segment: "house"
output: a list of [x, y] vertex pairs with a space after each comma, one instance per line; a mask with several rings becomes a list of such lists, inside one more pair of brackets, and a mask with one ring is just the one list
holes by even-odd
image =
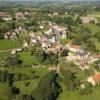
[[16, 54], [17, 53], [16, 49], [12, 49], [11, 52], [11, 54]]
[[65, 12], [65, 15], [68, 15], [68, 12]]
[[29, 31], [29, 35], [31, 38], [35, 37], [35, 33], [31, 31], [30, 33]]
[[66, 29], [67, 31], [67, 29], [61, 26], [53, 25], [51, 25], [52, 31], [55, 35], [56, 33], [57, 39], [63, 38], [61, 39], [66, 39], [67, 35]]
[[9, 39], [11, 35], [11, 32], [6, 32], [4, 35], [5, 40], [6, 39]]
[[94, 57], [96, 59], [100, 59], [100, 54], [95, 54]]
[[53, 42], [49, 48], [48, 48], [46, 52], [49, 53], [58, 53], [60, 51], [61, 47], [59, 43], [58, 42], [54, 42], [54, 44]]
[[57, 16], [58, 14], [59, 13], [55, 12], [54, 11], [53, 16]]
[[23, 48], [28, 48], [29, 45], [27, 41], [24, 40], [23, 43]]
[[47, 69], [51, 72], [57, 72], [57, 67], [50, 67]]
[[18, 48], [17, 47], [16, 52], [20, 52], [23, 51], [23, 48]]
[[60, 35], [62, 39], [66, 39], [67, 35], [67, 33], [64, 29], [60, 34]]
[[50, 47], [51, 45], [50, 41], [49, 41], [45, 39], [46, 40], [43, 40], [41, 44], [43, 49], [46, 49]]
[[16, 19], [18, 20], [22, 19], [26, 19], [23, 13], [21, 12], [19, 12], [15, 14]]
[[99, 86], [100, 80], [100, 73], [96, 73], [96, 74], [88, 78], [88, 79], [86, 80], [94, 86], [96, 86], [98, 84]]
[[32, 45], [36, 43], [37, 43], [37, 39], [34, 37], [30, 39], [30, 44]]
[[53, 36], [48, 40], [52, 43], [56, 42], [56, 38], [57, 37]]
[[17, 38], [17, 33], [16, 32], [12, 32], [10, 38], [11, 39], [16, 40]]
[[51, 17], [53, 15], [49, 13], [48, 16]]
[[43, 29], [44, 29], [44, 25], [43, 27], [42, 25], [38, 28]]
[[52, 31], [51, 27], [48, 31], [44, 32], [45, 35], [51, 35], [53, 31]]
[[69, 50], [76, 53], [77, 52], [81, 52], [82, 51], [80, 46], [78, 45], [68, 44], [65, 46], [67, 46]]

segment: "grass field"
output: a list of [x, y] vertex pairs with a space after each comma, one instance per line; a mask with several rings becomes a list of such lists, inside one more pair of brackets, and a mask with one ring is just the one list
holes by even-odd
[[32, 54], [28, 51], [20, 53], [20, 58], [23, 62], [24, 64], [28, 65], [32, 65], [33, 63], [37, 64], [38, 63], [37, 59], [33, 56], [30, 55]]
[[21, 46], [19, 41], [18, 40], [14, 41], [8, 40], [0, 40], [0, 50], [4, 50], [9, 49], [17, 48]]

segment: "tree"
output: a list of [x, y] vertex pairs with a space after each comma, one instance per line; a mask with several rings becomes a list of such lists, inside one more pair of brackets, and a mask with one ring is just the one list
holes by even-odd
[[98, 39], [99, 42], [100, 40], [100, 32], [98, 32], [94, 34], [94, 37]]
[[94, 68], [97, 68], [95, 69], [100, 70], [100, 59], [96, 61], [92, 64]]
[[13, 86], [12, 89], [13, 96], [14, 95], [18, 95], [20, 93], [19, 88], [17, 88]]
[[61, 53], [60, 55], [61, 57], [65, 56], [69, 56], [68, 55], [69, 50], [68, 49], [64, 49]]
[[0, 71], [0, 82], [7, 82], [9, 86], [11, 86], [13, 82], [13, 74], [9, 73], [7, 72], [9, 71]]
[[89, 39], [90, 39], [92, 35], [90, 30], [87, 28], [82, 26], [77, 30], [77, 34], [75, 34], [73, 41], [74, 44], [80, 45], [84, 43], [85, 44], [87, 44]]
[[92, 52], [96, 52], [96, 47], [95, 43], [91, 40], [88, 40], [87, 44], [86, 45], [85, 49]]
[[72, 91], [76, 89], [78, 89], [79, 84], [80, 84], [78, 79], [76, 77], [74, 73], [72, 72], [70, 71], [72, 70], [69, 70], [61, 69], [61, 72], [63, 76], [63, 80], [65, 84], [67, 87], [67, 89]]
[[57, 74], [56, 74], [52, 72], [49, 73], [43, 77], [41, 81], [39, 83], [36, 89], [34, 90], [32, 95], [34, 96], [35, 100], [56, 100], [57, 97], [61, 91], [60, 87], [57, 81]]
[[4, 33], [0, 33], [0, 39], [4, 39]]
[[77, 24], [81, 24], [82, 22], [81, 18], [80, 17], [79, 15], [77, 18], [76, 16], [76, 22]]
[[49, 53], [51, 54], [44, 53], [43, 58], [43, 64], [49, 65], [47, 64], [54, 65], [52, 64], [57, 65], [58, 63], [58, 55], [56, 54]]
[[70, 16], [64, 18], [64, 22], [69, 25], [73, 25], [74, 23], [74, 21], [72, 17]]

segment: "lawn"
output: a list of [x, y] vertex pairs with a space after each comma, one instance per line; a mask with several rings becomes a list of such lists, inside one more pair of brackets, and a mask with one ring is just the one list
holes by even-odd
[[5, 40], [0, 40], [0, 50], [4, 50], [9, 49], [17, 48], [21, 46], [20, 42], [17, 40], [13, 41], [9, 40], [7, 40], [3, 39]]
[[29, 51], [25, 51], [25, 52], [20, 53], [20, 58], [23, 62], [24, 64], [28, 65], [32, 65], [33, 63], [38, 64], [38, 62], [35, 56], [32, 56], [30, 52]]

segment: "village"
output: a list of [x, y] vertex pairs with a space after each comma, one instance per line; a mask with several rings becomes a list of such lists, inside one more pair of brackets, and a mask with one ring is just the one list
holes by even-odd
[[[83, 71], [86, 69], [90, 70], [89, 69], [91, 68], [90, 65], [91, 64], [100, 59], [100, 55], [91, 55], [91, 53], [89, 52], [85, 53], [84, 49], [79, 45], [75, 45], [70, 42], [65, 44], [66, 45], [62, 45], [60, 42], [60, 39], [67, 39], [67, 35], [69, 34], [69, 30], [61, 26], [59, 26], [55, 23], [53, 23], [49, 22], [48, 25], [48, 30], [45, 30], [44, 27], [45, 26], [40, 26], [40, 29], [44, 30], [43, 35], [37, 35], [37, 33], [32, 32], [32, 31], [28, 33], [29, 39], [29, 41], [25, 40], [23, 40], [23, 43], [22, 48], [18, 48], [14, 49], [11, 50], [11, 54], [15, 54], [19, 52], [24, 52], [22, 51], [26, 48], [28, 48], [33, 45], [37, 43], [41, 43], [41, 46], [44, 52], [47, 53], [52, 53], [56, 54], [60, 52], [63, 48], [64, 46], [64, 48], [69, 50], [68, 56], [65, 57], [66, 61], [71, 61], [75, 63], [77, 66], [78, 64], [79, 69]], [[18, 27], [20, 28], [16, 29], [11, 33], [9, 32], [5, 33], [4, 38], [6, 39], [15, 40], [19, 37], [21, 33], [25, 33], [26, 32], [27, 34], [27, 30], [22, 28], [23, 27]], [[100, 73], [94, 69], [94, 75], [87, 78], [87, 82], [89, 82], [94, 86], [100, 82]], [[91, 20], [92, 19], [88, 17], [88, 19], [87, 21], [87, 17], [86, 17], [83, 22], [84, 23], [89, 23], [89, 21], [90, 19]], [[17, 15], [17, 18], [23, 18], [25, 17], [21, 14], [23, 13], [16, 13], [22, 17], [18, 17]], [[50, 67], [49, 70], [54, 71], [56, 70], [55, 66], [54, 68]], [[92, 18], [93, 20], [95, 19], [93, 18]]]
[[[99, 18], [95, 17], [90, 14], [86, 14], [85, 10], [81, 16], [81, 9], [83, 10], [81, 7], [80, 12], [80, 13], [75, 12], [74, 14], [72, 10], [68, 9], [68, 11], [62, 12], [54, 9], [52, 13], [47, 10], [53, 10], [48, 7], [46, 12], [41, 6], [41, 9], [37, 8], [32, 9], [28, 12], [29, 8], [28, 10], [20, 11], [16, 11], [19, 10], [15, 8], [15, 12], [12, 14], [8, 12], [2, 11], [0, 11], [0, 43], [1, 41], [0, 48], [0, 71], [1, 75], [0, 80], [1, 85], [5, 82], [6, 82], [6, 77], [4, 81], [3, 80], [3, 75], [9, 75], [8, 76], [7, 79], [11, 81], [14, 86], [19, 88], [20, 89], [22, 94], [27, 94], [27, 91], [31, 91], [28, 93], [31, 94], [32, 90], [33, 87], [37, 89], [39, 81], [47, 74], [45, 73], [54, 73], [58, 75], [58, 79], [57, 81], [61, 80], [62, 81], [58, 83], [63, 87], [63, 91], [66, 91], [64, 90], [68, 84], [69, 92], [72, 88], [72, 91], [80, 91], [80, 95], [87, 96], [92, 94], [91, 89], [98, 88], [99, 88], [100, 82], [100, 46], [99, 39], [100, 25], [99, 27], [100, 22]], [[63, 99], [59, 99], [60, 97], [56, 100], [66, 100], [65, 98]], [[10, 43], [14, 45], [15, 46], [10, 47]], [[16, 93], [15, 98], [20, 95], [20, 93], [17, 95]], [[12, 77], [13, 77], [12, 81], [9, 77]], [[34, 100], [32, 99], [24, 99], [27, 100]], [[2, 44], [2, 43], [6, 43], [7, 44]], [[8, 29], [7, 27], [6, 25], [8, 25]], [[69, 78], [69, 82], [67, 82], [68, 80]], [[2, 71], [4, 71], [4, 74], [3, 73]], [[89, 88], [87, 87], [90, 86]], [[21, 100], [23, 99], [18, 99]], [[50, 99], [45, 99], [48, 100]]]

